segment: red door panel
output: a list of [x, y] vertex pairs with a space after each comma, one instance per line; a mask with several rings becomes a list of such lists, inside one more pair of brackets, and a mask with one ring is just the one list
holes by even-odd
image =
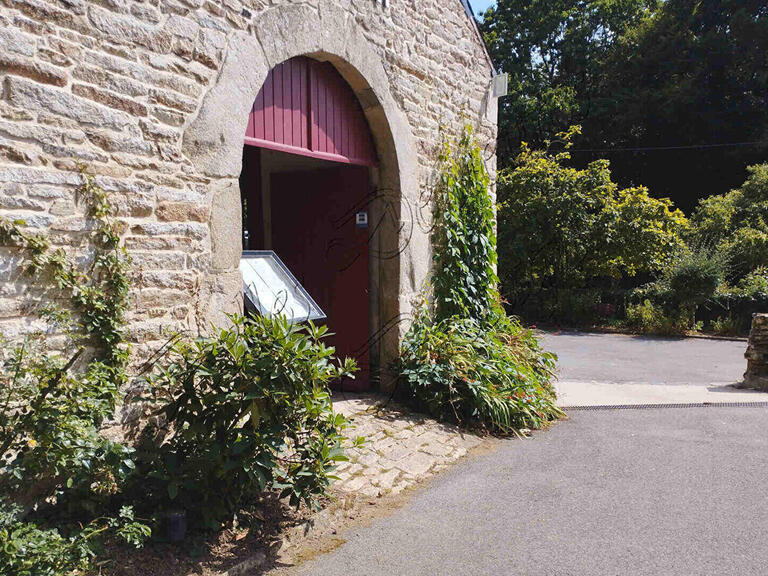
[[339, 356], [355, 357], [360, 369], [354, 380], [348, 380], [341, 384], [345, 390], [367, 390], [370, 384], [368, 344], [370, 336], [369, 313], [368, 229], [357, 227], [355, 216], [358, 211], [367, 209], [366, 202], [369, 190], [368, 169], [358, 166], [342, 166], [321, 170], [273, 174], [271, 185], [272, 247], [327, 315], [327, 325], [334, 334], [327, 342], [335, 347]]
[[376, 152], [364, 112], [351, 88], [332, 64], [300, 56], [277, 65], [269, 73], [253, 105], [245, 135], [245, 146], [257, 146], [291, 153], [360, 165], [372, 165], [376, 163]]

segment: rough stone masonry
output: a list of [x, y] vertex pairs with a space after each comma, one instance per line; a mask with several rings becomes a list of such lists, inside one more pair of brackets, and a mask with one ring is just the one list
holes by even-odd
[[743, 386], [760, 390], [768, 391], [768, 314], [754, 314], [749, 337], [749, 341], [745, 356], [747, 360], [747, 369], [744, 375]]
[[[384, 306], [391, 317], [407, 315], [411, 301], [421, 288], [429, 267], [428, 210], [424, 197], [442, 134], [455, 134], [465, 122], [474, 125], [492, 174], [495, 170], [496, 101], [490, 92], [492, 69], [477, 30], [458, 0], [303, 0], [0, 0], [0, 215], [24, 219], [30, 230], [48, 230], [55, 243], [77, 251], [85, 224], [75, 198], [79, 163], [84, 163], [110, 195], [124, 226], [124, 243], [135, 261], [129, 331], [139, 358], [180, 330], [195, 333], [240, 307], [241, 278], [236, 265], [240, 250], [240, 203], [237, 185], [245, 124], [250, 107], [270, 67], [290, 57], [305, 54], [332, 61], [355, 90], [369, 120], [382, 164], [381, 180], [401, 205], [398, 233], [405, 236], [382, 285]], [[10, 251], [0, 250], [0, 334], [12, 338], [39, 327], [34, 314], [35, 300]]]

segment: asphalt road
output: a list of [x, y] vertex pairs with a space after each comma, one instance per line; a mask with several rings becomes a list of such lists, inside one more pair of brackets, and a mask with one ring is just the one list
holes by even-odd
[[688, 384], [728, 384], [740, 381], [746, 368], [744, 356], [747, 341], [735, 341], [693, 338], [668, 338], [607, 334], [598, 334], [559, 332], [561, 333], [541, 333], [541, 342], [545, 348], [559, 354], [559, 376], [561, 380], [621, 383], [640, 383], [673, 385]]
[[298, 574], [338, 576], [464, 575], [605, 576], [729, 576], [765, 575], [768, 571], [768, 501], [764, 492], [768, 466], [768, 408], [687, 408], [573, 412], [571, 418], [527, 440], [505, 440], [497, 451], [465, 461], [434, 479], [397, 513], [369, 527], [345, 534], [348, 542], [335, 551], [300, 567]]

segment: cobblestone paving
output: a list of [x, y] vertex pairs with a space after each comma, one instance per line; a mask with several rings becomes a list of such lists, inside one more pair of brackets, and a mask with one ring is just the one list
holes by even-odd
[[[275, 553], [279, 567], [266, 573], [277, 576], [287, 574], [279, 566], [287, 568], [303, 561], [303, 550], [311, 557], [324, 548], [323, 538], [338, 542], [337, 532], [359, 517], [360, 508], [370, 509], [365, 503], [372, 504], [381, 497], [382, 510], [387, 508], [386, 496], [393, 496], [433, 475], [467, 454], [469, 450], [492, 440], [479, 435], [465, 432], [454, 426], [439, 423], [425, 416], [409, 412], [382, 395], [346, 395], [333, 398], [334, 409], [352, 420], [352, 426], [344, 433], [347, 438], [346, 452], [350, 460], [339, 465], [335, 474], [340, 479], [331, 486], [332, 502], [322, 510], [312, 514], [308, 520], [284, 532]], [[221, 574], [224, 576], [240, 576], [249, 572], [266, 558], [262, 553]], [[360, 448], [353, 447], [354, 437], [365, 436], [365, 442]]]
[[[346, 451], [351, 460], [341, 464], [336, 473], [340, 480], [334, 484], [333, 490], [340, 495], [353, 494], [369, 497], [378, 497], [389, 493], [394, 494], [441, 470], [454, 461], [460, 458], [483, 441], [481, 436], [464, 432], [454, 426], [439, 423], [426, 417], [403, 410], [385, 397], [376, 395], [348, 396], [334, 400], [334, 409], [352, 419], [353, 427], [346, 431], [350, 444]], [[357, 436], [364, 436], [366, 440], [363, 446], [358, 448], [351, 447], [351, 439]]]

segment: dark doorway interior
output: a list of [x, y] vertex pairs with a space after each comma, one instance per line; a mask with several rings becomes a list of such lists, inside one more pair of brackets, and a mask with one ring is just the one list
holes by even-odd
[[369, 233], [368, 224], [362, 222], [367, 216], [370, 191], [370, 171], [366, 166], [349, 165], [246, 146], [241, 181], [243, 203], [244, 248], [252, 250], [274, 250], [326, 314], [328, 327], [334, 334], [328, 341], [341, 357], [348, 356], [357, 359], [359, 371], [355, 379], [340, 383], [344, 390], [367, 391], [370, 381], [369, 354], [370, 326]]

